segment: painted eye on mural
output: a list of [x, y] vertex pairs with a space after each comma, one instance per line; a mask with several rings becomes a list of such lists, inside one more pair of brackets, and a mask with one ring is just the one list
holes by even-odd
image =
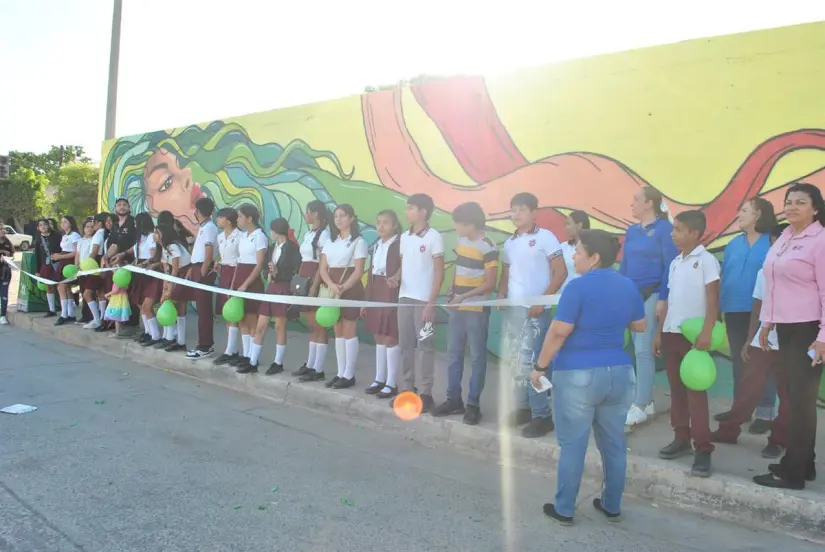
[[158, 192], [161, 193], [165, 192], [167, 190], [171, 187], [172, 183], [172, 176], [169, 176], [161, 185], [159, 188]]

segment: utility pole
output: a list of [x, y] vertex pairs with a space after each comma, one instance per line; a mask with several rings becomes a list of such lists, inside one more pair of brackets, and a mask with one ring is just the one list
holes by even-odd
[[114, 0], [109, 67], [106, 117], [105, 140], [115, 138], [117, 99], [119, 56], [121, 27], [122, 5], [122, 0]]

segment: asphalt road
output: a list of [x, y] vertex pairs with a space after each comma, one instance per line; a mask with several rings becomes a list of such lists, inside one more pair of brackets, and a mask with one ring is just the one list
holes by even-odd
[[132, 363], [124, 363], [9, 328], [0, 328], [0, 407], [21, 403], [38, 406], [37, 412], [13, 416], [0, 413], [0, 551], [51, 552], [74, 551], [346, 551], [429, 550], [611, 552], [710, 551], [815, 551], [822, 547], [785, 536], [721, 523], [692, 513], [636, 500], [626, 500], [623, 523], [609, 524], [590, 505], [595, 489], [582, 489], [575, 527], [559, 527], [542, 515], [541, 504], [551, 498], [555, 482], [524, 472], [510, 470], [440, 449], [428, 449], [391, 435], [352, 426], [330, 417], [261, 400]]

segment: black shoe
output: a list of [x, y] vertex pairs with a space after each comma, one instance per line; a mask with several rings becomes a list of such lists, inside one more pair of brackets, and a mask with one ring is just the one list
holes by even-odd
[[213, 365], [219, 366], [229, 364], [234, 359], [238, 358], [238, 354], [228, 355], [224, 353], [220, 355], [213, 361]]
[[683, 441], [675, 440], [663, 448], [659, 452], [659, 458], [667, 460], [672, 460], [691, 453], [692, 449], [691, 445], [689, 441]]
[[153, 341], [151, 335], [149, 334], [140, 334], [135, 340], [137, 343], [142, 344], [152, 341]]
[[162, 339], [157, 342], [157, 343], [154, 347], [154, 348], [159, 349], [164, 349], [173, 343], [175, 342], [166, 339]]
[[480, 422], [481, 414], [479, 406], [473, 405], [466, 405], [465, 411], [463, 419], [463, 423], [467, 425], [476, 425]]
[[[816, 479], [816, 471], [815, 466], [812, 462], [809, 466], [807, 471], [805, 475], [805, 480], [809, 482], [814, 482]], [[770, 473], [781, 476], [782, 469], [781, 464], [777, 463], [772, 463], [774, 464], [769, 464], [768, 468]]]
[[133, 336], [133, 340], [137, 342], [139, 342], [149, 337], [151, 337], [146, 333], [142, 333], [138, 332]]
[[167, 352], [171, 352], [186, 351], [186, 345], [184, 344], [180, 344], [177, 342], [173, 342], [164, 349]]
[[376, 398], [381, 399], [385, 399], [394, 397], [398, 395], [398, 387], [390, 387], [389, 391], [385, 392], [383, 389], [375, 394]]
[[328, 381], [324, 384], [326, 388], [332, 388], [341, 378], [337, 375], [332, 378], [332, 379]]
[[139, 343], [140, 346], [148, 348], [149, 347], [153, 347], [157, 345], [161, 340], [154, 340], [150, 338], [148, 341], [144, 341]]
[[433, 410], [435, 406], [434, 398], [430, 395], [421, 395], [420, 397], [422, 401], [422, 414], [427, 413]]
[[615, 522], [621, 521], [621, 513], [611, 513], [606, 511], [603, 506], [600, 498], [593, 498], [593, 505], [595, 509], [603, 514], [608, 520], [608, 521]]
[[777, 475], [773, 472], [770, 473], [753, 477], [753, 481], [760, 486], [774, 488], [796, 490], [801, 490], [805, 488], [805, 483], [793, 483]]
[[748, 432], [752, 434], [761, 435], [766, 433], [771, 430], [772, 425], [772, 421], [758, 418], [752, 422], [748, 428]]
[[109, 322], [103, 321], [99, 327], [95, 330], [94, 331], [99, 333], [103, 333], [111, 330], [111, 323]]
[[354, 375], [352, 378], [339, 378], [332, 386], [332, 388], [337, 389], [344, 389], [349, 388], [354, 386], [356, 382]]
[[777, 444], [772, 443], [768, 443], [761, 451], [761, 455], [763, 458], [772, 459], [780, 458], [784, 452], [785, 448]]
[[513, 427], [517, 427], [529, 423], [532, 419], [532, 414], [530, 409], [520, 409], [511, 413], [511, 414], [508, 420], [508, 424]]
[[248, 357], [245, 357], [241, 355], [235, 355], [233, 359], [229, 361], [229, 365], [235, 367], [242, 366], [247, 360], [248, 362]]
[[522, 436], [526, 438], [534, 438], [543, 437], [554, 430], [554, 423], [551, 417], [542, 418], [540, 417], [531, 419], [529, 423], [522, 429]]
[[694, 455], [694, 462], [691, 471], [692, 475], [705, 478], [710, 477], [712, 473], [711, 456], [710, 452], [696, 451]]
[[300, 368], [296, 370], [291, 373], [292, 376], [302, 376], [306, 374], [311, 370], [307, 366], [305, 362]]
[[206, 348], [196, 348], [187, 352], [186, 357], [187, 359], [195, 361], [211, 356], [214, 352], [214, 346]]
[[45, 318], [52, 318], [57, 316], [56, 312], [53, 312], [49, 311], [42, 317]]
[[54, 325], [56, 326], [60, 326], [65, 324], [69, 320], [68, 318], [64, 318], [61, 316], [57, 318]]
[[258, 366], [252, 364], [245, 358], [246, 362], [236, 368], [236, 373], [241, 374], [247, 374], [258, 373]]
[[310, 370], [304, 375], [299, 377], [299, 382], [308, 382], [323, 381], [325, 378], [325, 372], [317, 372], [314, 370]]
[[365, 393], [371, 395], [375, 395], [379, 393], [385, 386], [385, 382], [374, 381], [371, 385], [364, 390]]
[[273, 362], [270, 366], [265, 373], [265, 375], [276, 375], [282, 373], [284, 370], [283, 365], [279, 364]]
[[558, 522], [562, 525], [569, 526], [573, 526], [573, 517], [564, 516], [558, 513], [555, 508], [554, 504], [548, 503], [543, 505], [543, 510], [546, 515], [551, 518]]
[[433, 408], [430, 414], [435, 417], [442, 417], [451, 415], [464, 414], [465, 412], [465, 407], [462, 400], [448, 400]]
[[731, 411], [729, 409], [728, 411], [722, 412], [718, 414], [714, 415], [714, 420], [718, 422], [722, 422], [727, 420], [729, 419], [731, 415]]

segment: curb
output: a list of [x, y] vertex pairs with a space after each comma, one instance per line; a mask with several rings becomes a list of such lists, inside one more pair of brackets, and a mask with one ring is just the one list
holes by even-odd
[[[9, 316], [16, 328], [32, 331], [77, 346], [136, 362], [277, 402], [335, 415], [337, 419], [363, 426], [401, 434], [408, 439], [429, 447], [447, 445], [465, 454], [495, 461], [499, 464], [554, 477], [559, 455], [559, 445], [547, 440], [531, 440], [483, 427], [465, 425], [461, 422], [424, 416], [412, 423], [400, 422], [387, 405], [335, 390], [294, 384], [291, 380], [237, 374], [231, 369], [203, 362], [195, 362], [157, 350], [142, 348], [131, 341], [102, 338], [93, 332], [78, 331], [76, 327], [53, 327], [23, 313], [10, 312]], [[745, 479], [721, 474], [705, 479], [691, 476], [684, 467], [656, 459], [627, 455], [626, 492], [638, 497], [666, 502], [682, 508], [693, 509], [715, 518], [751, 526], [767, 527], [818, 542], [825, 542], [825, 502], [805, 498], [805, 493], [795, 494], [757, 486]], [[592, 446], [586, 456], [584, 478], [598, 485], [602, 480], [601, 457]], [[507, 451], [507, 458], [502, 457], [502, 450]]]

